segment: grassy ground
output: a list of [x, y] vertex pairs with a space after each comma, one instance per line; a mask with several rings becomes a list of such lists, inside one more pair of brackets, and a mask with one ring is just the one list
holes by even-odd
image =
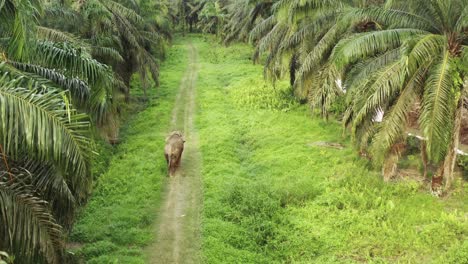
[[[161, 192], [166, 180], [166, 172], [163, 154], [164, 139], [170, 124], [171, 113], [179, 84], [186, 68], [187, 54], [185, 43], [176, 42], [169, 52], [168, 60], [164, 63], [161, 69], [161, 84], [159, 88], [150, 90], [150, 102], [147, 109], [135, 115], [128, 117], [128, 121], [122, 131], [122, 144], [118, 146], [111, 160], [107, 172], [99, 177], [91, 199], [81, 213], [71, 235], [71, 240], [83, 246], [76, 254], [83, 258], [87, 263], [97, 263], [101, 264], [110, 263], [145, 263], [144, 248], [154, 240], [154, 220], [160, 204]], [[138, 89], [139, 83], [135, 82], [133, 88]], [[107, 156], [112, 152], [106, 151]], [[141, 94], [137, 89], [136, 93]]]
[[[248, 46], [239, 44], [224, 49], [213, 38], [194, 36], [192, 41], [199, 51], [200, 70], [197, 85], [198, 106], [196, 124], [200, 139], [204, 195], [202, 245], [203, 263], [468, 263], [467, 220], [468, 203], [466, 187], [457, 189], [449, 198], [439, 199], [432, 197], [415, 182], [384, 184], [376, 172], [370, 171], [365, 161], [357, 157], [348, 140], [342, 138], [339, 124], [322, 122], [311, 118], [308, 108], [294, 103], [285, 85], [280, 83], [275, 89], [262, 81], [262, 68], [249, 62], [251, 50]], [[76, 254], [83, 256], [87, 263], [145, 263], [144, 248], [154, 240], [153, 234], [154, 222], [160, 203], [162, 185], [166, 186], [164, 162], [161, 156], [164, 136], [169, 127], [174, 98], [187, 65], [186, 39], [179, 39], [161, 70], [161, 89], [152, 93], [151, 107], [134, 117], [123, 131], [124, 141], [115, 152], [107, 172], [99, 178], [92, 199], [82, 213], [71, 236], [74, 241], [84, 245]], [[338, 142], [347, 145], [345, 149], [324, 148], [313, 144], [318, 141]]]
[[[468, 233], [466, 188], [459, 188], [450, 198], [438, 199], [433, 197], [416, 182], [392, 183], [386, 184], [381, 181], [378, 173], [369, 170], [366, 162], [358, 158], [349, 141], [342, 138], [340, 125], [312, 119], [306, 106], [298, 106], [291, 99], [285, 85], [279, 84], [275, 89], [262, 81], [262, 68], [250, 62], [251, 49], [245, 45], [237, 44], [227, 48], [214, 44], [216, 40], [199, 37], [194, 41], [199, 50], [201, 67], [198, 83], [198, 98], [199, 108], [197, 122], [203, 159], [204, 195], [203, 232], [203, 249], [204, 263], [378, 263], [468, 263]], [[342, 150], [315, 146], [311, 143], [318, 141], [338, 142], [348, 146]]]

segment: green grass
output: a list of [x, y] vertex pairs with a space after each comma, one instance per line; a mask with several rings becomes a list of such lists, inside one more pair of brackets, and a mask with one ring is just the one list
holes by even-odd
[[[165, 161], [163, 155], [164, 138], [169, 128], [170, 119], [174, 101], [182, 76], [186, 69], [187, 53], [185, 43], [178, 41], [170, 50], [168, 60], [163, 63], [161, 70], [161, 85], [157, 88], [152, 88], [149, 92], [150, 99], [146, 109], [135, 115], [126, 116], [127, 120], [121, 134], [122, 142], [115, 151], [104, 174], [98, 177], [92, 197], [80, 214], [71, 234], [71, 241], [83, 245], [75, 254], [88, 263], [97, 263], [101, 264], [110, 263], [145, 263], [144, 248], [154, 240], [154, 223], [161, 196], [162, 189], [165, 184], [166, 174]], [[135, 96], [139, 96], [142, 92], [138, 90], [139, 82], [134, 80], [133, 87]], [[100, 168], [108, 163], [104, 159], [98, 163], [98, 171], [104, 169]], [[109, 155], [113, 152], [105, 149], [103, 155]], [[134, 110], [142, 107], [132, 106]]]
[[[200, 134], [203, 159], [204, 198], [203, 225], [203, 252], [204, 263], [393, 263], [468, 263], [467, 220], [467, 206], [466, 187], [454, 192], [451, 197], [442, 199], [434, 198], [416, 182], [383, 183], [378, 172], [370, 170], [366, 162], [357, 156], [349, 141], [343, 138], [340, 125], [313, 119], [308, 108], [291, 102], [287, 86], [283, 83], [274, 88], [262, 81], [262, 67], [254, 65], [249, 60], [251, 48], [246, 45], [236, 44], [227, 48], [214, 44], [214, 40], [208, 37], [197, 37], [194, 41], [200, 52], [201, 68], [198, 81], [198, 112], [197, 125]], [[342, 150], [307, 145], [317, 141], [339, 142], [348, 146]]]

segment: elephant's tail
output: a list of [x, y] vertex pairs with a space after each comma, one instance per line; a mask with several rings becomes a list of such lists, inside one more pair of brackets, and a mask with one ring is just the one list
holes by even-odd
[[171, 175], [172, 173], [172, 155], [169, 154], [168, 157], [168, 174]]

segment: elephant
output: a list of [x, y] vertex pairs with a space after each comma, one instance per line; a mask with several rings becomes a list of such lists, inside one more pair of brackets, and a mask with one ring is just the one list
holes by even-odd
[[177, 169], [180, 165], [181, 160], [185, 141], [181, 132], [177, 131], [172, 131], [166, 139], [166, 144], [164, 150], [168, 168], [168, 176], [174, 176]]

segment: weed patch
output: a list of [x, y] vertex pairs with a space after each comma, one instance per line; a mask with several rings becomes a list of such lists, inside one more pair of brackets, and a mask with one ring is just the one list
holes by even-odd
[[275, 86], [255, 76], [256, 77], [251, 79], [247, 78], [232, 85], [228, 88], [231, 94], [231, 98], [238, 107], [247, 107], [251, 109], [264, 109], [278, 111], [288, 111], [298, 105], [293, 96], [288, 83], [282, 82]]

